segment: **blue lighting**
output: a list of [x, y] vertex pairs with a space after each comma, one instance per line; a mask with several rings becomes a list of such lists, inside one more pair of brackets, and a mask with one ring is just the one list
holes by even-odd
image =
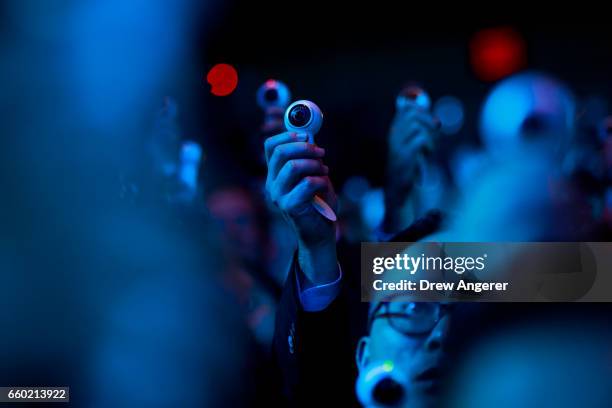
[[450, 135], [460, 131], [464, 122], [464, 110], [463, 103], [457, 98], [453, 96], [443, 96], [434, 104], [433, 111], [436, 117], [440, 120], [442, 133]]

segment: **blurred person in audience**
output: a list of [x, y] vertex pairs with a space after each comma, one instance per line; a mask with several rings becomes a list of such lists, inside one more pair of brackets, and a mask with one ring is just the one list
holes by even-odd
[[[587, 240], [594, 224], [590, 212], [585, 211], [585, 197], [577, 190], [574, 179], [569, 175], [565, 174], [557, 156], [551, 154], [545, 145], [526, 145], [514, 151], [522, 160], [505, 161], [481, 174], [478, 180], [472, 183], [469, 195], [460, 198], [455, 209], [455, 217], [449, 220], [447, 231], [441, 233], [439, 239], [445, 241], [489, 242], [508, 241], [526, 242], [535, 241], [574, 241]], [[500, 192], [504, 194], [500, 200]], [[559, 218], [565, 221], [559, 223]]]
[[239, 303], [246, 311], [248, 324], [256, 338], [264, 350], [268, 351], [272, 341], [276, 304], [280, 291], [280, 286], [269, 273], [269, 260], [274, 250], [274, 243], [270, 241], [268, 226], [268, 217], [263, 202], [249, 189], [236, 185], [227, 185], [216, 188], [207, 195], [207, 206], [211, 216], [218, 226], [220, 243], [228, 264], [222, 276], [228, 289], [234, 293]]
[[469, 169], [467, 157], [458, 159], [455, 173], [460, 177], [462, 194], [467, 197], [471, 196], [473, 184], [484, 175], [505, 163], [523, 160], [522, 153], [538, 150], [540, 156], [559, 172], [557, 178], [565, 184], [562, 194], [555, 194], [553, 181], [549, 191], [559, 200], [571, 201], [583, 215], [585, 222], [582, 235], [601, 236], [600, 232], [595, 234], [596, 224], [601, 220], [605, 197], [604, 162], [600, 141], [594, 136], [585, 134], [578, 122], [575, 96], [567, 86], [550, 75], [540, 72], [526, 71], [502, 80], [490, 92], [484, 102], [480, 116], [480, 133], [484, 146], [483, 152], [471, 154]]
[[527, 71], [506, 78], [495, 85], [487, 95], [480, 110], [479, 123], [479, 135], [484, 149], [478, 152], [472, 152], [467, 156], [458, 158], [454, 171], [459, 180], [463, 195], [469, 195], [469, 190], [482, 174], [504, 162], [520, 159], [521, 149], [527, 145], [541, 145], [544, 153], [551, 157], [557, 157], [560, 161], [574, 138], [576, 130], [576, 105], [574, 95], [563, 83], [544, 73]]
[[[291, 101], [291, 93], [288, 85], [278, 80], [268, 78], [258, 89], [255, 99], [259, 108], [263, 111], [263, 119], [256, 137], [250, 138], [253, 154], [258, 159], [259, 169], [255, 182], [261, 195], [265, 196], [264, 186], [266, 171], [266, 162], [262, 146], [266, 138], [284, 131], [284, 117], [285, 109]], [[280, 287], [285, 280], [287, 267], [291, 260], [293, 251], [295, 247], [295, 239], [290, 227], [278, 209], [267, 200], [265, 200], [269, 230], [270, 241], [275, 246], [269, 257], [268, 272]]]
[[[406, 103], [397, 103], [395, 116], [391, 124], [388, 136], [388, 149], [386, 166], [385, 207], [385, 216], [379, 231], [379, 239], [387, 240], [404, 229], [430, 211], [448, 207], [450, 196], [449, 186], [444, 174], [435, 159], [437, 146], [439, 142], [439, 121], [429, 109], [429, 97], [418, 85], [409, 85], [404, 88], [398, 97], [399, 100], [406, 100]], [[426, 103], [417, 103], [420, 98], [428, 98]]]
[[454, 172], [463, 195], [467, 196], [472, 186], [484, 173], [504, 162], [520, 159], [520, 149], [526, 145], [540, 144], [550, 157], [556, 155], [560, 161], [575, 134], [576, 128], [576, 106], [574, 94], [562, 83], [545, 73], [526, 71], [501, 80], [487, 94], [480, 110], [479, 123], [479, 134], [483, 149], [458, 156], [455, 161]]
[[[225, 267], [215, 259], [214, 240], [201, 241], [202, 236], [212, 235], [210, 227], [198, 238], [179, 224], [160, 200], [126, 199], [126, 193], [139, 191], [127, 178], [127, 191], [117, 186], [117, 173], [132, 174], [149, 166], [141, 149], [149, 103], [185, 59], [181, 52], [191, 40], [186, 37], [197, 9], [180, 0], [169, 7], [165, 2], [129, 3], [112, 0], [50, 6], [43, 13], [29, 1], [8, 4], [2, 11], [10, 41], [0, 44], [0, 72], [5, 80], [1, 97], [3, 133], [18, 136], [1, 140], [0, 156], [7, 171], [0, 174], [3, 202], [0, 241], [1, 296], [5, 305], [0, 320], [10, 331], [1, 337], [1, 383], [8, 386], [70, 386], [70, 403], [75, 406], [165, 406], [186, 407], [248, 405], [248, 396], [237, 395], [232, 383], [253, 379], [244, 369], [247, 329], [236, 316], [238, 312], [219, 286], [214, 272]], [[164, 41], [152, 45], [151, 38], [163, 33]], [[39, 76], [40, 67], [46, 67], [54, 74]], [[143, 175], [145, 185], [154, 184], [150, 174]], [[49, 42], [62, 51], [49, 54]]]
[[[265, 353], [269, 353], [272, 340], [276, 305], [278, 300], [295, 240], [282, 216], [278, 211], [263, 200], [263, 188], [259, 170], [266, 170], [261, 147], [263, 141], [268, 135], [280, 132], [284, 126], [283, 118], [284, 108], [289, 101], [289, 92], [286, 86], [275, 80], [268, 80], [258, 90], [256, 102], [263, 111], [263, 121], [257, 133], [246, 142], [252, 149], [251, 159], [257, 162], [257, 168], [246, 175], [229, 175], [233, 179], [239, 179], [239, 182], [229, 181], [211, 180], [207, 190], [206, 205], [213, 219], [217, 222], [220, 239], [229, 267], [224, 276], [228, 288], [235, 293], [239, 302], [246, 310], [248, 323]], [[217, 168], [222, 168], [220, 162]], [[235, 163], [238, 168], [241, 164]]]
[[[201, 202], [197, 169], [205, 155], [194, 144], [181, 144], [177, 101], [167, 97], [149, 132], [142, 127], [151, 103], [174, 77], [186, 74], [176, 67], [195, 65], [183, 54], [189, 47], [196, 8], [188, 1], [133, 3], [97, 0], [74, 7], [68, 3], [40, 16], [32, 23], [31, 2], [15, 2], [3, 7], [9, 41], [0, 43], [0, 77], [6, 78], [0, 98], [3, 134], [16, 136], [2, 139], [0, 183], [3, 198], [0, 237], [1, 296], [3, 300], [0, 383], [7, 385], [70, 385], [72, 403], [87, 406], [269, 406], [276, 401], [268, 351], [272, 342], [290, 400], [299, 405], [317, 406], [338, 398], [342, 405], [355, 404], [355, 378], [373, 365], [390, 361], [407, 376], [408, 398], [401, 400], [411, 407], [440, 406], [449, 365], [465, 350], [464, 371], [457, 369], [456, 403], [471, 406], [548, 404], [592, 406], [610, 400], [607, 362], [609, 327], [591, 326], [583, 325], [586, 308], [571, 318], [561, 312], [562, 325], [508, 326], [499, 314], [491, 313], [500, 323], [487, 333], [480, 306], [376, 300], [369, 305], [360, 301], [358, 258], [338, 242], [338, 225], [321, 217], [310, 205], [315, 193], [338, 210], [323, 150], [298, 134], [282, 133], [282, 110], [267, 110], [261, 133], [265, 136], [266, 192], [293, 235], [275, 229], [258, 191], [236, 183], [216, 188]], [[397, 111], [390, 130], [385, 196], [387, 216], [378, 236], [404, 242], [428, 240], [589, 240], [598, 229], [602, 194], [606, 192], [603, 217], [610, 223], [610, 138], [603, 140], [603, 151], [575, 143], [574, 97], [564, 85], [542, 74], [524, 73], [498, 83], [484, 105], [481, 130], [486, 152], [478, 170], [466, 176], [465, 194], [448, 223], [441, 210], [446, 211], [447, 187], [435, 164], [437, 122], [428, 111], [412, 107]], [[296, 246], [289, 268], [276, 276], [273, 262], [287, 243]], [[347, 241], [358, 242], [368, 235], [361, 223], [342, 230]], [[536, 393], [538, 388], [561, 387], [550, 400]], [[510, 366], [510, 379], [486, 374]], [[471, 339], [487, 352], [481, 355], [468, 347]], [[482, 393], [483, 387], [498, 388], [499, 394]], [[531, 314], [531, 306], [516, 312], [519, 317]], [[217, 228], [201, 210], [206, 206]], [[41, 65], [52, 74], [40, 76]], [[585, 350], [576, 351], [575, 344], [586, 344]], [[48, 53], [49, 43], [59, 52]], [[339, 215], [354, 214], [353, 207]]]
[[573, 175], [578, 192], [584, 194], [587, 201], [587, 206], [593, 217], [598, 223], [598, 239], [609, 241], [612, 237], [611, 206], [612, 198], [612, 146], [612, 116], [600, 118], [594, 129], [589, 128], [590, 132], [583, 131], [586, 135], [581, 139], [576, 141], [574, 149], [565, 157], [564, 164], [566, 172]]
[[[247, 406], [255, 403], [259, 396], [255, 377], [244, 374], [258, 372], [255, 357], [257, 352], [249, 341], [248, 329], [241, 318], [240, 309], [216, 279], [215, 271], [226, 267], [214, 256], [214, 244], [199, 250], [194, 248], [198, 241], [191, 241], [178, 248], [171, 248], [175, 239], [166, 231], [165, 235], [154, 234], [148, 239], [153, 246], [142, 244], [148, 238], [140, 237], [140, 244], [131, 254], [136, 259], [149, 259], [140, 265], [147, 273], [124, 278], [122, 287], [111, 281], [106, 289], [113, 291], [114, 296], [97, 312], [101, 317], [95, 348], [87, 362], [89, 371], [89, 406], [100, 407], [116, 406], [121, 407], [145, 406], [154, 407], [182, 406], [189, 407], [218, 406]], [[190, 260], [199, 251], [203, 264]], [[131, 240], [131, 236], [124, 231], [124, 240]], [[235, 387], [240, 387], [241, 393], [235, 393]], [[127, 267], [116, 272], [128, 272]]]
[[184, 139], [178, 119], [179, 109], [177, 101], [169, 96], [165, 96], [161, 107], [155, 114], [151, 130], [144, 142], [143, 150], [145, 154], [147, 166], [137, 177], [141, 179], [141, 183], [145, 180], [153, 181], [153, 185], [143, 185], [141, 189], [151, 190], [146, 192], [154, 199], [159, 200], [180, 211], [192, 211], [197, 207], [202, 210], [202, 202], [200, 172], [205, 156], [201, 146], [198, 142]]
[[[453, 338], [465, 332], [465, 324], [454, 326], [452, 322], [467, 313], [464, 305], [454, 305], [454, 312], [446, 315], [437, 311], [430, 314], [437, 317], [425, 332], [398, 332], [397, 322], [389, 321], [388, 316], [405, 315], [407, 320], [421, 308], [442, 307], [435, 304], [374, 302], [370, 307], [370, 323], [365, 328], [356, 321], [365, 317], [358, 297], [352, 296], [359, 289], [356, 270], [342, 267], [350, 263], [338, 258], [335, 240], [335, 226], [310, 208], [310, 200], [316, 191], [333, 204], [334, 197], [327, 170], [319, 160], [324, 157], [324, 150], [300, 140], [298, 135], [284, 133], [268, 140], [266, 146], [270, 169], [268, 189], [294, 227], [299, 242], [294, 264], [286, 284], [277, 318], [275, 345], [279, 361], [284, 372], [285, 391], [298, 405], [324, 394], [346, 401], [352, 393], [356, 375], [348, 358], [353, 350], [357, 350], [357, 369], [362, 370], [372, 363], [389, 360], [406, 372], [412, 382], [408, 389], [407, 406], [439, 406], [443, 388], [444, 368], [452, 354], [447, 354], [447, 348], [453, 349]], [[415, 223], [403, 233], [405, 242], [422, 240], [447, 241], [504, 241], [577, 240], [584, 221], [573, 195], [566, 196], [570, 184], [565, 182], [558, 163], [552, 160], [546, 149], [521, 149], [522, 162], [507, 162], [477, 183], [470, 198], [460, 205], [456, 216], [445, 231], [437, 232], [434, 223], [426, 218]], [[500, 187], [513, 192], [505, 200], [499, 201]], [[469, 320], [478, 325], [479, 308], [475, 308]], [[287, 173], [282, 170], [291, 159], [297, 161]], [[356, 344], [353, 336], [359, 332], [366, 335]], [[550, 190], [550, 181], [557, 180], [555, 192]], [[322, 393], [308, 394], [314, 388]], [[557, 223], [562, 214], [566, 222]], [[558, 195], [568, 198], [559, 201]], [[458, 327], [455, 333], [450, 327]]]
[[[372, 393], [362, 397], [361, 404], [367, 407], [390, 406], [412, 408], [439, 407], [446, 395], [448, 368], [455, 362], [460, 337], [477, 325], [479, 317], [485, 307], [480, 305], [431, 302], [415, 302], [406, 300], [382, 298], [371, 302], [368, 317], [368, 329], [357, 345], [355, 357], [359, 375], [356, 386], [358, 393]], [[393, 382], [383, 380], [374, 384], [368, 384], [382, 367], [392, 373]], [[370, 387], [375, 387], [369, 391], [364, 391]]]
[[510, 153], [527, 143], [532, 142], [545, 144], [554, 155], [563, 151], [576, 136], [576, 103], [574, 94], [564, 83], [545, 73], [530, 71], [526, 71], [507, 78], [496, 84], [487, 96], [481, 109], [479, 126], [481, 138], [487, 152], [494, 157], [498, 157], [502, 160], [510, 160]]
[[[328, 176], [328, 168], [321, 162], [325, 154], [324, 149], [306, 142], [306, 138], [296, 134], [287, 132], [268, 138], [265, 144], [265, 152], [269, 168], [266, 186], [270, 198], [279, 208], [293, 229], [298, 241], [298, 248], [285, 285], [276, 319], [275, 350], [285, 382], [285, 393], [293, 403], [307, 405], [324, 396], [355, 403], [354, 384], [356, 375], [353, 352], [356, 348], [358, 339], [366, 330], [367, 304], [359, 302], [359, 278], [356, 270], [350, 269], [344, 274], [338, 263], [336, 243], [336, 224], [325, 219], [311, 207], [311, 200], [316, 192], [332, 205], [336, 207], [336, 197]], [[438, 229], [439, 220], [435, 215], [414, 224], [402, 233], [402, 240], [415, 242]], [[421, 349], [425, 343], [421, 340], [416, 343], [409, 337], [396, 345]], [[346, 259], [346, 263], [355, 263], [354, 259]], [[434, 331], [433, 337], [438, 337], [441, 333]], [[341, 291], [341, 280], [344, 284], [345, 290]]]
[[[269, 138], [264, 145], [268, 164], [267, 192], [292, 226], [298, 241], [297, 250], [286, 282], [276, 322], [275, 348], [285, 379], [285, 392], [299, 402], [309, 400], [308, 391], [317, 388], [324, 395], [341, 395], [345, 399], [353, 390], [355, 373], [348, 359], [353, 350], [357, 350], [358, 368], [365, 367], [360, 362], [371, 344], [377, 345], [381, 358], [386, 355], [409, 355], [412, 346], [419, 344], [414, 350], [428, 350], [427, 336], [420, 337], [420, 342], [406, 341], [392, 342], [393, 336], [403, 337], [389, 330], [373, 331], [359, 343], [355, 339], [369, 331], [363, 319], [367, 314], [359, 298], [359, 276], [350, 259], [345, 260], [336, 244], [335, 224], [321, 217], [311, 206], [312, 197], [317, 193], [332, 206], [336, 205], [336, 197], [329, 178], [329, 169], [323, 163], [325, 149], [308, 144], [302, 135], [287, 132]], [[502, 149], [503, 137], [496, 149], [503, 150], [493, 154], [495, 166], [490, 161], [489, 173], [472, 180], [470, 194], [458, 203], [456, 213], [442, 231], [440, 213], [430, 213], [393, 238], [398, 241], [409, 242], [432, 239], [438, 241], [499, 241], [578, 240], [588, 238], [592, 224], [583, 212], [583, 195], [574, 193], [575, 184], [569, 174], [563, 172], [560, 159], [567, 150], [572, 129], [571, 101], [566, 100], [565, 88], [556, 88], [554, 82], [542, 81], [546, 94], [560, 96], [542, 109], [529, 110], [534, 105], [519, 106], [527, 112], [516, 128], [526, 141], [507, 140], [507, 149]], [[402, 358], [399, 364], [406, 364], [408, 373], [418, 371], [419, 358]], [[425, 406], [438, 403], [423, 396], [419, 401]], [[419, 134], [424, 129], [408, 122], [407, 127], [416, 126], [412, 133]], [[500, 189], [507, 192], [500, 201]], [[564, 223], [557, 222], [559, 215], [564, 217]], [[504, 126], [498, 131], [507, 136]]]

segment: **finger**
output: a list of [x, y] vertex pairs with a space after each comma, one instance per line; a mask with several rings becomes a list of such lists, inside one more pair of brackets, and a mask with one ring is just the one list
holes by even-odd
[[402, 145], [411, 147], [409, 148], [419, 149], [422, 147], [431, 143], [433, 139], [431, 133], [418, 126], [413, 126], [409, 131], [409, 136], [402, 140]]
[[430, 133], [424, 129], [420, 125], [412, 124], [408, 126], [403, 128], [399, 131], [394, 132], [389, 142], [391, 150], [390, 151], [392, 154], [401, 150], [411, 150], [415, 143], [420, 141], [423, 137], [427, 138], [431, 138]]
[[431, 133], [419, 133], [415, 138], [415, 147], [418, 151], [425, 152], [433, 152], [435, 145], [435, 141], [434, 137], [432, 137]]
[[293, 142], [303, 141], [303, 142], [308, 140], [307, 134], [300, 134], [293, 132], [285, 132], [268, 138], [264, 141], [264, 146], [266, 162], [269, 162], [269, 160], [275, 147], [282, 144]]
[[288, 160], [297, 159], [316, 159], [321, 158], [325, 155], [325, 150], [313, 144], [302, 142], [293, 142], [279, 145], [274, 148], [268, 163], [268, 172], [273, 179], [276, 179], [282, 167]]
[[427, 120], [433, 119], [434, 124], [436, 119], [432, 112], [428, 109], [422, 107], [416, 106], [409, 106], [401, 110], [397, 111], [396, 117], [415, 116]]
[[426, 128], [430, 131], [435, 131], [439, 129], [441, 124], [439, 119], [431, 114], [421, 112], [417, 112], [414, 116], [414, 120], [418, 123]]
[[406, 113], [399, 114], [398, 119], [398, 125], [402, 126], [406, 126], [413, 123], [417, 123], [425, 127], [430, 130], [436, 130], [439, 125], [439, 120], [430, 113], [422, 110], [412, 110]]
[[432, 149], [435, 140], [437, 132], [426, 126], [416, 121], [412, 121], [407, 124], [394, 133], [395, 136], [392, 140], [392, 144], [397, 148], [403, 146], [412, 146], [425, 145]]
[[308, 176], [301, 180], [295, 188], [281, 199], [281, 208], [286, 211], [292, 214], [296, 214], [304, 210], [305, 206], [310, 204], [317, 192], [324, 192], [328, 187], [328, 179], [321, 176]]
[[439, 121], [432, 117], [412, 116], [406, 117], [400, 119], [395, 125], [398, 130], [405, 129], [409, 127], [416, 126], [429, 132], [433, 133], [438, 130], [439, 125]]
[[319, 160], [311, 159], [294, 159], [286, 162], [281, 169], [275, 182], [282, 194], [288, 192], [302, 179], [307, 176], [322, 176], [327, 175], [329, 171], [328, 167]]

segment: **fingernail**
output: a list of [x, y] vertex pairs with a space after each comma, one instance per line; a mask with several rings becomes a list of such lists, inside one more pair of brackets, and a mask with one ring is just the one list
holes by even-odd
[[298, 140], [303, 141], [307, 141], [308, 139], [308, 135], [304, 133], [299, 133], [297, 136]]
[[323, 166], [323, 170], [325, 174], [328, 174], [329, 173], [329, 169], [328, 166], [324, 165]]
[[317, 147], [316, 152], [317, 150], [317, 154], [321, 156], [325, 155], [325, 149], [323, 148]]

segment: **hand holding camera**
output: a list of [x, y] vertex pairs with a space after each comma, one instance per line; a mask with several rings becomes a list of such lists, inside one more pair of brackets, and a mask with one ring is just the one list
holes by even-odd
[[440, 122], [429, 111], [430, 99], [426, 92], [417, 86], [408, 86], [401, 91], [396, 100], [396, 114], [391, 126], [388, 139], [389, 150], [388, 157], [388, 172], [393, 175], [393, 188], [398, 197], [404, 197], [411, 189], [413, 184], [418, 181], [419, 174], [422, 170], [425, 157], [434, 150]]
[[[314, 144], [314, 136], [319, 130], [322, 124], [323, 116], [317, 105], [309, 101], [302, 100], [293, 103], [286, 111], [284, 120], [286, 129], [292, 131], [303, 132], [307, 134], [309, 143]], [[319, 195], [314, 195], [312, 202], [313, 207], [324, 217], [333, 222], [338, 220], [334, 211]]]
[[[322, 123], [322, 114], [316, 105], [308, 101], [297, 101], [288, 108], [285, 117], [285, 124], [289, 131], [269, 138], [265, 142], [265, 153], [268, 170], [266, 184], [266, 191], [269, 197], [281, 211], [296, 233], [298, 240], [298, 250], [300, 266], [312, 284], [327, 283], [337, 278], [337, 269], [335, 243], [335, 224], [329, 219], [336, 216], [332, 208], [336, 206], [336, 197], [328, 175], [330, 169], [321, 162], [326, 151], [314, 144], [313, 136], [319, 129]], [[320, 212], [328, 209], [315, 209], [313, 202], [316, 196], [330, 209], [324, 218]]]

